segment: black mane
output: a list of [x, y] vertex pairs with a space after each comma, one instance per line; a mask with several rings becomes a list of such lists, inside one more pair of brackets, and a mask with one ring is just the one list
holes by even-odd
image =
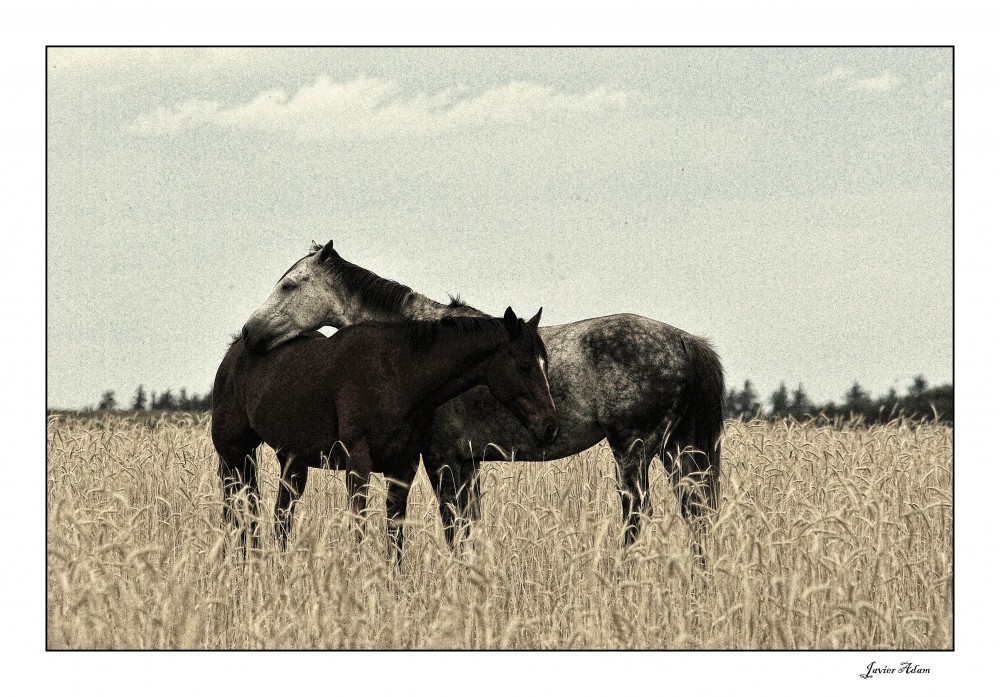
[[[499, 336], [506, 336], [507, 332], [502, 319], [491, 317], [454, 317], [450, 316], [440, 320], [407, 320], [391, 324], [405, 327], [410, 349], [415, 353], [427, 352], [439, 337], [442, 329], [455, 329], [460, 335], [493, 334]], [[517, 319], [521, 330], [529, 338], [534, 354], [545, 358], [546, 353], [541, 339], [536, 329], [527, 324], [523, 319]]]
[[[383, 278], [368, 270], [344, 259], [335, 253], [324, 263], [337, 277], [349, 292], [356, 294], [361, 301], [391, 313], [397, 312], [405, 299], [413, 290], [409, 287], [388, 279]], [[303, 260], [314, 255], [317, 251], [312, 251], [294, 263], [279, 279], [283, 278]]]
[[405, 299], [413, 290], [409, 287], [388, 279], [383, 278], [368, 270], [343, 259], [339, 255], [331, 258], [328, 262], [329, 267], [349, 291], [357, 295], [363, 303], [372, 305], [389, 313], [395, 313], [399, 311]]
[[[381, 277], [371, 271], [346, 260], [334, 252], [326, 264], [335, 274], [348, 291], [356, 294], [363, 303], [372, 305], [389, 313], [397, 313], [408, 295], [414, 292], [411, 288], [398, 282]], [[450, 309], [471, 307], [457, 295], [453, 296], [449, 294], [449, 302], [446, 307]], [[292, 265], [282, 277], [288, 273], [296, 265]], [[307, 257], [317, 253], [313, 250]]]

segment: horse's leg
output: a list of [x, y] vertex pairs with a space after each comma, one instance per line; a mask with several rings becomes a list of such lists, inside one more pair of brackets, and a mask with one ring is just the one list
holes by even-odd
[[647, 445], [647, 439], [633, 434], [621, 436], [609, 436], [608, 440], [618, 467], [619, 492], [621, 497], [624, 532], [623, 545], [627, 547], [633, 544], [641, 531], [642, 515], [650, 515], [652, 508], [649, 493], [649, 470], [652, 456]]
[[690, 444], [690, 434], [678, 433], [672, 435], [667, 444], [662, 458], [678, 500], [681, 512], [692, 531], [692, 549], [694, 556], [702, 567], [706, 565], [705, 546], [708, 538], [710, 518], [717, 504], [719, 483], [717, 468], [712, 466], [710, 457]]
[[440, 514], [447, 543], [451, 549], [455, 549], [456, 539], [456, 519], [459, 509], [457, 480], [460, 478], [456, 474], [454, 464], [437, 464], [430, 462], [425, 455], [425, 467], [438, 501]]
[[459, 524], [457, 532], [457, 542], [461, 545], [465, 540], [473, 524], [479, 521], [481, 517], [481, 497], [479, 467], [475, 462], [465, 462], [460, 470], [463, 475], [458, 486], [458, 504]]
[[425, 466], [439, 503], [439, 511], [448, 545], [453, 551], [458, 549], [462, 543], [471, 524], [481, 518], [480, 489], [477, 464], [470, 462], [449, 463], [436, 465], [425, 456]]
[[387, 492], [386, 501], [388, 547], [387, 551], [390, 561], [394, 561], [397, 567], [401, 567], [404, 542], [404, 526], [409, 492], [419, 464], [419, 456], [398, 471], [386, 475]]
[[367, 504], [368, 490], [373, 465], [368, 444], [364, 441], [352, 443], [348, 450], [348, 454], [345, 477], [350, 510], [354, 517], [355, 534], [359, 545], [363, 542], [365, 514]]
[[290, 454], [285, 451], [277, 454], [281, 467], [281, 475], [278, 487], [278, 493], [275, 508], [275, 534], [278, 546], [281, 551], [286, 550], [288, 539], [291, 533], [295, 506], [304, 492], [307, 481], [309, 464], [306, 458]]
[[[259, 518], [259, 492], [257, 476], [256, 450], [261, 442], [252, 431], [230, 441], [216, 443], [216, 448], [219, 455], [219, 467], [218, 472], [222, 486], [223, 502], [223, 527], [238, 531], [238, 546], [245, 557], [247, 541], [247, 528], [244, 523], [249, 525], [250, 544], [254, 549], [259, 546], [258, 522]], [[246, 508], [243, 512], [236, 510], [240, 492], [246, 493]]]

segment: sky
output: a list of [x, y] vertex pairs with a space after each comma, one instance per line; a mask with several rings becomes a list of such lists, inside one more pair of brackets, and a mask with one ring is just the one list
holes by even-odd
[[109, 388], [126, 404], [139, 383], [149, 390], [207, 392], [230, 339], [312, 240], [329, 241], [347, 259], [444, 302], [452, 294], [497, 315], [509, 304], [522, 314], [544, 306], [543, 324], [556, 324], [618, 312], [638, 313], [712, 339], [734, 388], [749, 378], [764, 398], [782, 382], [802, 386], [814, 401], [839, 400], [855, 380], [874, 394], [905, 390], [917, 373], [933, 384], [952, 381], [952, 54], [950, 49], [48, 49], [47, 399], [50, 409], [93, 406]]

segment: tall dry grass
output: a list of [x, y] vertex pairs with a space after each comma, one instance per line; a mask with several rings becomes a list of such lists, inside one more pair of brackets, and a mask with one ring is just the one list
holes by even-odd
[[[614, 463], [605, 444], [567, 460], [540, 463], [490, 463], [483, 468], [483, 520], [462, 556], [447, 551], [429, 482], [422, 472], [411, 494], [405, 562], [398, 573], [384, 557], [384, 487], [377, 477], [368, 537], [358, 549], [347, 522], [343, 473], [312, 471], [288, 554], [279, 555], [266, 535], [263, 553], [246, 561], [224, 558], [215, 458], [206, 417], [52, 416], [48, 420], [48, 546], [47, 635], [49, 648], [762, 648], [945, 649], [952, 647], [952, 428], [943, 425], [900, 422], [874, 427], [728, 422], [723, 445], [724, 482], [721, 509], [712, 534], [708, 569], [700, 570], [691, 562], [690, 534], [658, 463], [651, 480], [654, 511], [634, 549], [619, 550], [620, 505], [614, 487]], [[277, 462], [265, 447], [262, 470], [265, 507], [274, 503]]]

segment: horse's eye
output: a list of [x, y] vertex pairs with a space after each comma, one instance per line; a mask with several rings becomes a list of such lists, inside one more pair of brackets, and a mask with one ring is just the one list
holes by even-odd
[[286, 291], [290, 291], [294, 289], [296, 287], [295, 284], [290, 283], [286, 283], [281, 286], [282, 290]]

